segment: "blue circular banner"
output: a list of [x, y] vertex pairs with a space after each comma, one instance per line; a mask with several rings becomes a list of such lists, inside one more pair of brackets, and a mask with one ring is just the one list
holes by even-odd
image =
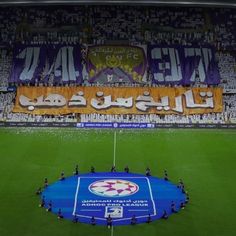
[[112, 225], [125, 225], [133, 223], [140, 223], [149, 222], [161, 218], [167, 218], [171, 214], [179, 211], [185, 205], [186, 197], [182, 189], [168, 181], [155, 177], [138, 174], [119, 172], [101, 172], [97, 173], [91, 173], [72, 176], [54, 183], [45, 188], [41, 195], [45, 202], [45, 208], [61, 217], [75, 221], [92, 224], [98, 224], [103, 225], [107, 224], [108, 217], [112, 219]]

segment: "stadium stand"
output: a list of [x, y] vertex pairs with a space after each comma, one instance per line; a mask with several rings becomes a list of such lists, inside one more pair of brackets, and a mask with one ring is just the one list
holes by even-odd
[[[235, 9], [228, 9], [184, 8], [146, 7], [134, 6], [130, 7], [118, 6], [69, 6], [65, 7], [13, 7], [1, 8], [0, 39], [1, 43], [0, 52], [0, 96], [0, 121], [46, 122], [117, 122], [158, 123], [236, 123], [236, 117], [236, 45], [236, 13]], [[52, 43], [56, 45], [60, 43], [69, 44], [82, 44], [82, 61], [83, 69], [82, 74], [83, 80], [81, 86], [102, 86], [98, 83], [89, 83], [86, 69], [87, 45], [115, 44], [124, 45], [152, 45], [157, 44], [190, 46], [195, 44], [202, 45], [210, 44], [218, 49], [216, 54], [221, 81], [217, 86], [224, 89], [224, 109], [222, 113], [187, 115], [159, 115], [155, 114], [143, 115], [121, 115], [83, 114], [72, 114], [60, 116], [54, 115], [36, 115], [12, 112], [15, 100], [16, 92], [8, 91], [7, 87], [23, 85], [9, 82], [13, 61], [13, 47], [15, 43], [38, 45]], [[149, 69], [145, 77], [146, 84], [132, 83], [116, 83], [107, 85], [113, 87], [163, 87], [163, 85], [152, 83], [153, 73]], [[41, 86], [54, 86], [55, 75], [51, 74], [47, 84], [36, 79], [34, 83], [26, 83], [26, 85]], [[207, 87], [197, 80], [191, 87]], [[73, 83], [66, 83], [62, 86], [73, 86], [79, 84]]]

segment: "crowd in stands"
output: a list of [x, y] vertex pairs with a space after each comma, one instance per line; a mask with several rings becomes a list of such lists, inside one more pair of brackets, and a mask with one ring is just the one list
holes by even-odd
[[236, 42], [236, 37], [235, 33], [236, 27], [236, 17], [235, 10], [233, 9], [225, 9], [223, 8], [218, 10], [211, 13], [212, 20], [214, 27], [215, 34], [214, 35], [219, 48], [226, 50], [226, 49], [231, 50], [235, 50]]
[[34, 7], [0, 8], [0, 14], [1, 23], [0, 26], [0, 41], [3, 43], [14, 43], [15, 41], [40, 43], [55, 42], [75, 43], [79, 42], [97, 44], [103, 44], [109, 41], [118, 40], [136, 44], [156, 43], [163, 42], [167, 43], [190, 44], [197, 42], [204, 43], [217, 43], [224, 48], [234, 48], [235, 44], [235, 9], [227, 9], [181, 8], [171, 7], [167, 8], [163, 7], [125, 6], [72, 6], [56, 7], [52, 6], [50, 7]]
[[214, 112], [214, 114], [194, 115], [189, 115], [185, 116], [177, 115], [171, 114], [173, 115], [167, 115], [161, 116], [156, 114], [140, 115], [112, 115], [90, 114], [81, 114], [81, 122], [115, 122], [134, 123], [157, 123], [161, 124], [168, 123], [172, 124], [175, 123], [188, 123], [192, 124], [197, 123], [210, 123], [214, 124], [221, 123], [225, 123], [224, 119], [223, 114], [219, 113], [215, 114]]
[[[191, 8], [183, 10], [182, 8], [158, 8], [138, 6], [75, 6], [62, 7], [34, 7], [24, 8], [20, 7], [14, 8], [1, 8], [1, 42], [13, 42], [17, 40], [21, 40], [27, 42], [45, 43], [49, 41], [54, 42], [77, 42], [81, 40], [86, 43], [100, 44], [105, 43], [109, 40], [127, 40], [136, 43], [146, 42], [149, 35], [151, 40], [155, 39], [154, 34], [158, 32], [160, 28], [164, 28], [180, 29], [197, 29], [201, 31], [206, 24], [205, 13], [204, 9], [200, 8]], [[57, 28], [57, 31], [51, 31], [52, 28]], [[30, 32], [26, 29], [30, 27]]]
[[7, 87], [8, 85], [8, 81], [10, 73], [12, 60], [12, 56], [9, 55], [7, 50], [3, 49], [0, 48], [0, 87]]
[[[166, 8], [162, 7], [126, 6], [79, 6], [53, 7], [14, 7], [0, 8], [0, 88], [8, 87], [8, 81], [11, 70], [13, 44], [17, 42], [38, 44], [63, 42], [68, 43], [93, 44], [97, 45], [104, 44], [119, 44], [140, 45], [165, 43], [166, 44], [191, 45], [197, 43], [201, 45], [210, 44], [217, 48], [217, 58], [221, 81], [218, 86], [224, 88], [224, 112], [215, 114], [191, 115], [186, 116], [176, 115], [168, 115], [162, 116], [153, 114], [147, 115], [108, 115], [92, 114], [86, 115], [72, 114], [65, 116], [45, 116], [21, 114], [12, 112], [15, 99], [15, 92], [0, 92], [0, 120], [6, 121], [69, 122], [105, 122], [172, 123], [225, 123], [236, 122], [236, 17], [236, 9], [231, 9], [181, 8], [173, 7]], [[83, 86], [101, 86], [98, 84], [89, 84], [86, 78], [88, 74], [83, 70], [84, 81]], [[110, 86], [140, 86], [140, 84], [114, 84]], [[145, 86], [160, 86], [152, 84], [149, 77]], [[197, 82], [194, 86], [207, 86]]]
[[219, 86], [223, 87], [225, 89], [236, 89], [236, 57], [228, 53], [224, 53], [220, 52], [219, 54], [218, 52], [218, 65], [221, 78], [221, 83]]

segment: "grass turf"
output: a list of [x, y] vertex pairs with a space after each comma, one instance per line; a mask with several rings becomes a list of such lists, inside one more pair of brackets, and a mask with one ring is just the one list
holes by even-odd
[[[144, 173], [146, 166], [150, 166], [153, 176], [163, 176], [163, 170], [167, 168], [171, 181], [176, 182], [182, 178], [190, 195], [190, 204], [179, 213], [170, 217], [167, 221], [159, 220], [148, 225], [144, 224], [135, 226], [120, 226], [114, 228], [113, 236], [135, 236], [139, 235], [146, 236], [161, 236], [168, 235], [183, 236], [187, 235], [196, 236], [212, 235], [217, 236], [231, 236], [236, 235], [235, 215], [236, 203], [236, 191], [235, 186], [236, 174], [235, 170], [236, 164], [236, 131], [220, 130], [158, 130], [154, 131], [117, 131], [116, 166], [118, 171], [122, 171], [127, 163], [133, 172]], [[111, 230], [101, 226], [92, 226], [79, 223], [75, 224], [65, 220], [59, 221], [56, 216], [38, 207], [39, 199], [35, 194], [35, 190], [43, 183], [44, 177], [48, 177], [50, 183], [57, 180], [61, 171], [65, 171], [65, 175], [71, 175], [74, 170], [74, 166], [78, 163], [81, 172], [89, 172], [91, 164], [95, 166], [96, 171], [109, 171], [113, 161], [113, 149], [114, 131], [107, 131], [59, 129], [10, 129], [2, 128], [0, 132], [0, 236], [42, 236], [64, 235], [97, 236], [111, 236]]]

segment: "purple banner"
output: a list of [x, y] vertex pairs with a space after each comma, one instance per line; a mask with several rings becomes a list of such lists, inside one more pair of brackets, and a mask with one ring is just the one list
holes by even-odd
[[82, 81], [82, 73], [81, 56], [80, 45], [58, 45], [52, 44], [50, 45], [15, 45], [13, 59], [13, 65], [10, 80], [10, 82], [24, 83], [33, 82], [38, 82], [58, 84], [62, 84], [70, 82], [81, 83]]
[[81, 83], [82, 81], [82, 74], [81, 53], [80, 46], [78, 45], [53, 45], [48, 51], [47, 55], [48, 59], [48, 65], [47, 69], [48, 69], [45, 74], [45, 78], [46, 80], [50, 80], [53, 78], [54, 83], [58, 84], [59, 83], [69, 83], [67, 82]]
[[41, 46], [35, 45], [28, 45], [16, 44], [14, 48], [13, 55], [13, 63], [12, 67], [11, 76], [9, 80], [9, 82], [16, 82], [20, 83], [35, 82], [38, 78], [42, 72], [45, 62], [45, 55], [46, 47], [42, 45]]
[[191, 46], [193, 47], [185, 46], [174, 46], [156, 45], [154, 46], [149, 46], [147, 51], [148, 55], [148, 60], [150, 69], [153, 75], [153, 82], [160, 84], [173, 84], [188, 85], [196, 83], [202, 83], [210, 85], [219, 84], [220, 82], [220, 77], [217, 64], [215, 58], [215, 51], [213, 47], [205, 46], [207, 47]]
[[98, 46], [91, 46], [88, 48], [87, 65], [87, 69], [89, 76], [89, 82], [92, 83], [99, 82], [100, 84], [113, 83], [131, 83], [135, 82], [140, 83], [144, 83], [143, 78], [146, 71], [146, 58], [144, 50], [142, 47], [130, 46], [103, 45], [102, 45]]

